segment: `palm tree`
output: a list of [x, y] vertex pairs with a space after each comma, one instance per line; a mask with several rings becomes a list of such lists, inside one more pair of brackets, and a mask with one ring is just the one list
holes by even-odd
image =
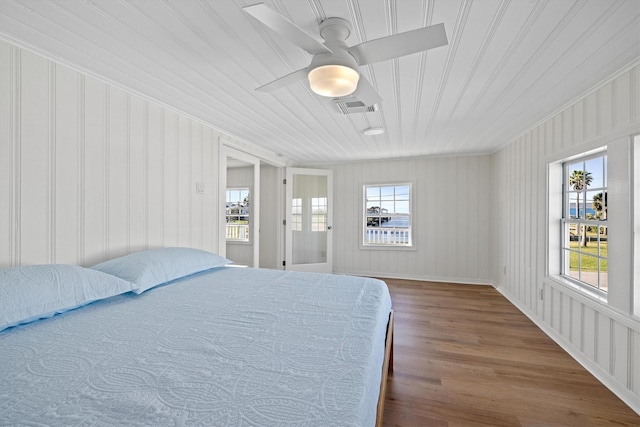
[[607, 193], [604, 194], [604, 201], [603, 198], [603, 193], [601, 192], [593, 196], [592, 206], [596, 212], [596, 217], [601, 220], [607, 220]]
[[[609, 193], [604, 192], [604, 201], [603, 198], [603, 193], [601, 192], [593, 196], [592, 206], [596, 212], [597, 219], [602, 220], [607, 220], [607, 194]], [[603, 228], [601, 233], [607, 235], [607, 228]]]
[[[577, 199], [576, 208], [576, 218], [580, 219], [580, 193], [588, 188], [592, 181], [592, 177], [591, 173], [586, 171], [580, 170], [573, 170], [569, 178], [569, 184], [576, 192]], [[587, 245], [586, 233], [585, 232], [586, 230], [583, 225], [581, 228], [581, 242], [582, 246], [586, 247]]]

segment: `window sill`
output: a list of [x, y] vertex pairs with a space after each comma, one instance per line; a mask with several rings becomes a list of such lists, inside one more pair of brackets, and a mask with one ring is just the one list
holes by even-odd
[[577, 282], [560, 275], [548, 275], [547, 279], [566, 288], [568, 288], [579, 295], [604, 305], [608, 304], [607, 294], [603, 292], [594, 289], [590, 289], [588, 285], [582, 285]]
[[226, 240], [227, 245], [228, 244], [239, 245], [250, 245], [253, 243], [250, 241], [230, 240]]

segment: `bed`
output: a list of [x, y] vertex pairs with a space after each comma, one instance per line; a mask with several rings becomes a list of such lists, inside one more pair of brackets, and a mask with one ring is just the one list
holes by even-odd
[[45, 425], [210, 426], [361, 426], [380, 425], [393, 328], [393, 314], [388, 290], [383, 281], [357, 277], [232, 267], [223, 257], [190, 248], [166, 248], [136, 253], [89, 268], [57, 265], [0, 269], [0, 331], [0, 425]]

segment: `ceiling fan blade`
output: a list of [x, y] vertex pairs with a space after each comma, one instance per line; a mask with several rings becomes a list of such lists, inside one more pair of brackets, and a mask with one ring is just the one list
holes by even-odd
[[307, 78], [308, 73], [308, 69], [304, 68], [293, 72], [277, 79], [271, 82], [257, 88], [257, 91], [269, 92], [283, 87]]
[[243, 7], [244, 10], [263, 24], [275, 32], [286, 38], [292, 43], [298, 46], [311, 54], [324, 53], [332, 53], [332, 51], [318, 41], [312, 36], [290, 21], [263, 3], [259, 3], [254, 5]]
[[348, 49], [348, 50], [355, 58], [359, 65], [365, 65], [388, 60], [410, 54], [442, 46], [448, 44], [447, 38], [443, 23], [438, 24], [369, 41], [354, 46]]
[[357, 88], [353, 95], [358, 99], [362, 101], [365, 105], [370, 106], [378, 103], [382, 101], [382, 99], [373, 86], [361, 73], [360, 75]]

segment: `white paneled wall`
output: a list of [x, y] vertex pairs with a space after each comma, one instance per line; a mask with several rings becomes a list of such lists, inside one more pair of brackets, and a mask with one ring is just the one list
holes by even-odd
[[[201, 124], [158, 105], [6, 43], [0, 42], [0, 205], [0, 267], [44, 263], [67, 263], [87, 265], [144, 248], [167, 246], [189, 246], [215, 251], [218, 247], [218, 155], [219, 133]], [[196, 182], [204, 183], [204, 194], [195, 193]]]
[[[636, 66], [535, 128], [492, 156], [491, 163], [492, 209], [490, 246], [492, 250], [491, 277], [497, 288], [579, 361], [635, 410], [640, 413], [640, 320], [632, 315], [634, 288], [629, 262], [631, 243], [629, 224], [630, 201], [628, 184], [630, 135], [640, 132], [640, 66]], [[608, 144], [610, 161], [610, 230], [609, 255], [616, 253], [622, 257], [610, 260], [608, 305], [593, 299], [547, 275], [548, 224], [547, 219], [547, 165], [565, 157]], [[635, 284], [636, 292], [640, 292], [640, 284]], [[618, 213], [615, 222], [614, 203]]]
[[[489, 232], [489, 216], [492, 209], [490, 198], [490, 156], [428, 158], [354, 163], [326, 166], [334, 171], [334, 271], [339, 273], [440, 281], [478, 283], [490, 283]], [[361, 238], [363, 185], [370, 184], [413, 182], [414, 249], [361, 249], [359, 243]]]

